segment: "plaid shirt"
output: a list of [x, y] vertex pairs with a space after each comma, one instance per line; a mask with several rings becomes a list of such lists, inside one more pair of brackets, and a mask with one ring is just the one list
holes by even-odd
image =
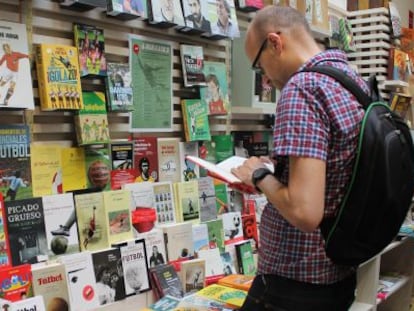
[[[277, 106], [274, 133], [274, 156], [277, 161], [276, 174], [280, 182], [287, 185], [289, 172], [288, 160], [289, 156], [316, 158], [325, 161], [327, 167], [325, 197], [325, 216], [332, 215], [339, 205], [345, 193], [346, 186], [351, 177], [360, 126], [364, 113], [362, 107], [348, 91], [343, 89], [337, 81], [323, 74], [308, 72], [293, 75], [283, 89]], [[260, 228], [260, 243], [258, 272], [262, 274], [273, 274], [304, 282], [323, 284], [329, 284], [340, 280], [347, 276], [352, 268], [335, 265], [326, 256], [324, 249], [324, 241], [319, 229], [311, 233], [304, 233], [288, 223], [269, 202], [262, 214]], [[339, 51], [330, 50], [319, 53], [306, 63], [300, 69], [317, 65], [330, 65], [341, 69], [357, 81], [368, 94], [368, 87], [347, 64], [346, 55]]]

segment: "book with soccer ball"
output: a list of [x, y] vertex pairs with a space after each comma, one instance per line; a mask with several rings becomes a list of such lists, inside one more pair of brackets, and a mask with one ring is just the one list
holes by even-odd
[[0, 270], [0, 298], [8, 300], [12, 302], [21, 300], [26, 297], [27, 298], [33, 296], [33, 282], [30, 264], [25, 264], [12, 267], [5, 267]]
[[48, 254], [49, 260], [61, 255], [79, 252], [79, 241], [76, 222], [76, 217], [73, 197], [73, 193], [67, 193], [63, 194], [60, 194], [44, 196], [42, 197], [46, 235], [48, 247]]
[[[190, 161], [195, 163], [201, 167], [207, 170], [208, 174], [212, 177], [216, 178], [228, 184], [232, 188], [242, 191], [242, 192], [253, 193], [258, 192], [254, 188], [250, 186], [245, 184], [237, 177], [231, 173], [231, 169], [239, 166], [243, 164], [246, 159], [242, 157], [238, 156], [232, 156], [229, 158], [216, 164], [210, 162], [198, 157], [190, 156], [185, 157]], [[274, 166], [269, 163], [265, 163], [266, 168], [268, 168], [273, 174], [274, 170]]]
[[0, 79], [0, 108], [21, 108], [34, 109], [34, 103], [32, 83], [31, 72], [31, 65], [29, 57], [29, 47], [26, 28], [26, 24], [17, 23], [1, 20], [0, 23], [1, 32], [0, 41], [0, 62], [1, 66]]

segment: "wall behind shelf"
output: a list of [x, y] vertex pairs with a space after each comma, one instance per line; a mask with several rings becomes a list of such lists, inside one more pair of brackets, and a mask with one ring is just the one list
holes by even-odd
[[[59, 43], [73, 46], [73, 21], [94, 25], [104, 29], [106, 57], [108, 61], [119, 62], [128, 62], [128, 33], [173, 41], [173, 132], [157, 133], [139, 133], [133, 135], [140, 136], [144, 135], [155, 136], [172, 136], [184, 138], [180, 102], [181, 98], [197, 98], [199, 93], [197, 88], [184, 88], [183, 83], [179, 49], [180, 43], [200, 45], [204, 48], [205, 60], [224, 62], [230, 70], [230, 58], [231, 40], [214, 41], [201, 38], [196, 35], [183, 34], [171, 28], [167, 29], [161, 29], [148, 25], [145, 21], [138, 19], [127, 21], [121, 21], [115, 18], [106, 16], [104, 10], [98, 8], [85, 12], [77, 12], [61, 8], [57, 2], [42, 0], [0, 0], [0, 19], [16, 22], [25, 23], [28, 31], [30, 49], [34, 44], [43, 43]], [[75, 145], [76, 141], [75, 130], [73, 122], [73, 112], [55, 111], [47, 112], [41, 111], [37, 87], [37, 75], [32, 56], [32, 76], [35, 101], [35, 110], [18, 111], [0, 110], [0, 120], [3, 124], [24, 123], [31, 125], [33, 142], [45, 144], [56, 143], [68, 145]], [[265, 119], [259, 112], [257, 117], [246, 122], [246, 114], [236, 114], [233, 118], [219, 117], [210, 117], [210, 122], [212, 134], [218, 134], [229, 133], [233, 130], [245, 130], [244, 126], [258, 130], [267, 130]], [[129, 113], [108, 113], [111, 139], [129, 139]], [[82, 90], [95, 90], [104, 91], [104, 83], [99, 79], [86, 80], [82, 79]]]

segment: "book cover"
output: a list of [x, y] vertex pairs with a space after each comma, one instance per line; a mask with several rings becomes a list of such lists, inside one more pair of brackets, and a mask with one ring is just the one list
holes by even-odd
[[386, 274], [380, 274], [378, 282], [377, 295], [377, 301], [382, 301], [389, 297], [389, 295], [395, 291], [399, 287], [406, 282], [408, 277], [396, 272], [390, 272]]
[[194, 254], [193, 245], [192, 228], [192, 224], [189, 222], [179, 222], [181, 223], [170, 224], [164, 225], [159, 227], [163, 230], [164, 236], [164, 240], [167, 256], [168, 262], [175, 262], [179, 260], [191, 258]]
[[212, 284], [198, 291], [196, 295], [214, 299], [220, 302], [226, 303], [232, 306], [239, 308], [242, 306], [247, 296], [247, 291], [245, 291], [217, 284]]
[[1, 20], [0, 23], [0, 45], [3, 47], [0, 50], [0, 108], [21, 108], [34, 109], [34, 101], [31, 72], [31, 63], [29, 57], [29, 46], [25, 24], [17, 23]]
[[144, 239], [135, 239], [111, 245], [114, 247], [118, 247], [120, 251], [122, 263], [123, 279], [125, 288], [125, 292], [127, 296], [141, 293], [150, 290], [149, 274], [146, 249]]
[[193, 246], [195, 255], [197, 254], [199, 250], [206, 249], [210, 248], [209, 247], [208, 226], [204, 223], [200, 223], [198, 224], [194, 224], [192, 227]]
[[104, 144], [109, 143], [110, 139], [109, 134], [108, 118], [106, 108], [105, 94], [102, 92], [82, 92], [84, 107], [78, 110], [74, 120], [78, 145]]
[[204, 249], [199, 251], [198, 254], [198, 258], [206, 260], [205, 261], [206, 277], [209, 278], [224, 275], [224, 266], [220, 256], [220, 252], [218, 248], [214, 248], [210, 249]]
[[240, 274], [249, 275], [255, 275], [256, 273], [256, 264], [254, 260], [252, 246], [251, 247], [251, 242], [252, 241], [248, 240], [247, 241], [243, 241], [234, 245], [236, 253], [238, 265], [239, 267], [239, 272]]
[[391, 93], [389, 101], [389, 103], [391, 110], [395, 112], [403, 118], [405, 118], [409, 109], [411, 102], [412, 97], [411, 96], [399, 93]]
[[181, 28], [185, 26], [182, 8], [180, 0], [149, 0], [148, 3], [148, 20], [150, 24], [162, 28], [167, 28], [172, 27]]
[[345, 52], [355, 52], [356, 50], [356, 44], [354, 40], [352, 29], [352, 27], [350, 21], [345, 18], [341, 18], [338, 20], [339, 28], [340, 40], [341, 46]]
[[221, 216], [223, 223], [223, 227], [225, 240], [224, 241], [225, 245], [231, 244], [242, 241], [244, 238], [243, 236], [242, 219], [240, 211], [236, 211], [238, 212], [230, 212], [222, 214]]
[[5, 206], [3, 196], [1, 192], [0, 193], [0, 268], [11, 266], [11, 258], [9, 241], [9, 237], [6, 223], [7, 219], [5, 210]]
[[76, 222], [76, 215], [72, 192], [63, 194], [44, 196], [42, 198], [44, 213], [44, 219], [46, 232], [46, 236], [48, 248], [48, 255], [49, 259], [53, 259], [57, 256], [79, 252], [80, 248]]
[[123, 189], [130, 191], [131, 199], [131, 204], [130, 209], [132, 220], [133, 230], [133, 234], [135, 237], [138, 233], [151, 230], [155, 225], [157, 216], [156, 215], [154, 196], [153, 183], [149, 182], [142, 182], [138, 183], [137, 182], [133, 183], [128, 183], [123, 185]]
[[178, 305], [181, 299], [170, 295], [165, 295], [165, 296], [159, 299], [155, 302], [150, 305], [146, 308], [145, 308], [140, 311], [160, 311], [175, 310], [174, 308]]
[[68, 281], [68, 285], [70, 304], [70, 310], [81, 310], [97, 308], [99, 305], [96, 282], [91, 252], [87, 251], [83, 251], [83, 252], [60, 256], [58, 260], [65, 265], [66, 277]]
[[56, 44], [49, 44], [43, 43], [36, 46], [35, 51], [36, 65], [38, 80], [38, 86], [41, 108], [43, 111], [63, 109], [68, 110], [77, 110], [83, 108], [83, 104], [81, 82], [79, 70], [78, 51], [76, 47]]
[[179, 182], [175, 184], [176, 188], [176, 201], [179, 208], [177, 208], [177, 214], [178, 212], [177, 219], [179, 221], [186, 221], [199, 222], [200, 206], [198, 188], [198, 180], [192, 180], [185, 182]]
[[253, 250], [257, 250], [259, 246], [259, 240], [257, 224], [256, 217], [256, 213], [254, 212], [250, 214], [248, 214], [242, 215], [243, 238], [247, 240], [251, 240]]
[[228, 76], [226, 65], [224, 62], [220, 62], [204, 61], [204, 73], [206, 81], [206, 87], [200, 87], [200, 95], [202, 102], [204, 106], [208, 107], [208, 111], [209, 115], [223, 115], [227, 114], [230, 110], [230, 104], [228, 94], [228, 81], [227, 74]]
[[108, 62], [107, 67], [107, 77], [106, 81], [107, 93], [107, 103], [108, 111], [115, 111], [120, 112], [129, 111], [133, 110], [132, 81], [131, 71], [128, 63], [120, 63]]
[[205, 286], [205, 271], [206, 267], [204, 259], [190, 259], [192, 260], [182, 261], [180, 267], [181, 267], [179, 276], [181, 280], [184, 291], [184, 294], [194, 293], [201, 289]]
[[89, 147], [85, 149], [85, 169], [87, 177], [87, 188], [98, 188], [102, 190], [110, 190], [110, 177], [111, 165], [109, 151], [108, 147], [99, 147], [97, 148]]
[[198, 99], [182, 99], [181, 102], [182, 113], [184, 129], [185, 138], [188, 142], [192, 141], [207, 140], [211, 140], [210, 128], [208, 116], [207, 106]]
[[93, 251], [103, 249], [109, 247], [109, 227], [107, 221], [103, 193], [101, 192], [93, 192], [91, 193], [75, 194], [74, 197], [78, 231], [81, 251], [89, 250]]
[[401, 35], [401, 28], [402, 22], [400, 14], [398, 9], [395, 3], [391, 1], [389, 3], [388, 1], [389, 13], [389, 18], [390, 16], [392, 34], [394, 38], [399, 38]]
[[227, 184], [217, 179], [213, 181], [215, 182], [214, 183], [216, 198], [216, 203], [217, 215], [219, 216], [225, 213], [231, 212], [230, 208], [229, 199], [229, 193], [228, 189]]
[[156, 289], [160, 295], [158, 298], [164, 297], [166, 295], [170, 295], [177, 298], [181, 298], [184, 296], [184, 292], [181, 281], [177, 272], [172, 264], [162, 264], [164, 265], [159, 265], [150, 269], [150, 271], [153, 283], [153, 289]]
[[219, 162], [223, 161], [233, 156], [234, 155], [233, 151], [234, 147], [233, 136], [230, 134], [227, 134], [223, 135], [212, 135], [212, 140], [215, 144], [215, 153], [216, 161]]
[[57, 145], [42, 145], [32, 144], [30, 148], [31, 156], [32, 189], [33, 196], [41, 196], [62, 193], [61, 183], [57, 184], [58, 174], [61, 174], [61, 147]]
[[33, 283], [31, 269], [31, 264], [23, 264], [12, 267], [5, 267], [0, 270], [0, 278], [1, 282], [0, 291], [0, 298], [5, 299], [12, 302], [18, 301], [33, 296]]
[[47, 260], [48, 248], [46, 236], [42, 198], [38, 197], [34, 198], [18, 200], [5, 202], [5, 207], [7, 222], [7, 227], [9, 238], [12, 262], [13, 266], [15, 266], [27, 263], [35, 263]]
[[105, 46], [104, 33], [103, 29], [90, 25], [74, 23], [73, 29], [74, 33], [74, 39], [75, 45], [78, 49], [79, 59], [80, 76], [85, 77], [90, 75], [97, 76], [101, 76], [105, 77], [107, 74], [107, 66], [105, 52]]
[[209, 244], [209, 248], [211, 249], [218, 248], [222, 253], [224, 250], [224, 234], [223, 223], [222, 219], [214, 219], [216, 220], [212, 220], [205, 222], [208, 228]]
[[180, 52], [184, 82], [184, 87], [189, 87], [197, 85], [200, 86], [206, 86], [205, 77], [203, 72], [204, 62], [204, 56], [203, 47], [195, 45], [181, 44], [180, 47]]
[[249, 290], [252, 284], [255, 277], [255, 276], [251, 275], [235, 274], [230, 274], [218, 280], [218, 284], [221, 285], [230, 287], [247, 291]]
[[[203, 159], [212, 163], [216, 163], [217, 161], [216, 159], [215, 142], [211, 141], [199, 141], [199, 156], [202, 160]], [[205, 177], [208, 175], [208, 171], [200, 165], [200, 177]]]
[[182, 174], [181, 177], [181, 181], [187, 181], [197, 179], [199, 176], [199, 167], [194, 164], [193, 162], [189, 161], [185, 158], [187, 155], [198, 156], [198, 143], [196, 142], [179, 142], [179, 146], [180, 152], [179, 150], [180, 158], [180, 166]]
[[209, 177], [202, 177], [198, 179], [198, 188], [200, 207], [200, 222], [204, 222], [216, 219], [217, 217], [216, 198], [214, 184], [213, 179]]
[[0, 189], [4, 196], [5, 201], [30, 198], [32, 197], [31, 174], [31, 169], [30, 138], [30, 131], [28, 125], [0, 125], [0, 164], [1, 180]]
[[171, 182], [157, 182], [153, 184], [153, 191], [155, 200], [155, 204], [157, 215], [157, 224], [159, 225], [172, 223], [176, 223], [176, 208], [174, 195], [173, 186]]
[[137, 175], [137, 171], [133, 168], [134, 154], [134, 146], [132, 141], [128, 141], [124, 142], [112, 142], [109, 147], [111, 156], [111, 162], [112, 166], [111, 175], [111, 190], [117, 190], [122, 189], [122, 186], [127, 183], [131, 183], [135, 181]]
[[122, 262], [120, 250], [119, 248], [110, 248], [92, 252], [92, 260], [96, 283], [96, 293], [98, 297], [99, 305], [103, 305], [124, 299], [126, 297], [125, 288], [125, 284], [123, 279]]
[[27, 298], [13, 303], [12, 306], [12, 310], [19, 311], [31, 310], [38, 311], [46, 311], [45, 303], [44, 302], [43, 297], [39, 296], [35, 296], [33, 297]]
[[108, 234], [109, 232], [108, 238], [109, 244], [118, 242], [128, 240], [133, 238], [132, 225], [131, 215], [130, 211], [131, 205], [131, 192], [127, 190], [113, 190], [111, 191], [104, 191], [103, 196], [105, 208], [106, 225], [109, 229]]
[[409, 69], [407, 59], [408, 61], [408, 54], [397, 48], [393, 47], [392, 46], [389, 50], [388, 73], [388, 79], [391, 80], [407, 81], [408, 79], [408, 75]]
[[134, 138], [134, 166], [137, 170], [138, 176], [137, 174], [136, 182], [149, 181], [158, 181], [159, 177], [158, 166], [158, 158], [157, 141], [157, 137], [138, 137]]
[[209, 20], [210, 20], [212, 29], [211, 33], [205, 33], [201, 36], [206, 37], [212, 40], [217, 40], [227, 38], [235, 38], [240, 37], [240, 33], [237, 18], [235, 7], [235, 0], [227, 0], [224, 2], [208, 1]]
[[180, 138], [172, 138], [162, 137], [157, 140], [158, 159], [159, 175], [159, 181], [165, 181], [178, 182], [181, 180], [180, 163], [179, 144]]
[[143, 0], [126, 1], [122, 0], [107, 0], [107, 15], [116, 17], [118, 19], [125, 20], [129, 20], [134, 19], [139, 17], [143, 18], [147, 18], [147, 1]]
[[47, 310], [69, 310], [69, 297], [68, 282], [66, 275], [65, 266], [61, 263], [50, 263], [44, 264], [37, 264], [32, 266], [33, 286], [33, 291], [35, 296], [41, 297]]
[[264, 5], [263, 0], [236, 0], [235, 2], [237, 9], [238, 9], [245, 12], [251, 12], [256, 11], [264, 7]]
[[185, 23], [186, 27], [180, 29], [181, 31], [192, 34], [200, 34], [204, 33], [211, 34], [211, 24], [209, 20], [208, 11], [208, 0], [201, 0], [199, 1], [182, 1], [183, 9], [183, 14], [185, 19]]
[[[237, 156], [233, 156], [217, 164], [212, 163], [205, 160], [199, 157], [187, 156], [187, 159], [206, 169], [209, 175], [222, 181], [226, 183], [231, 187], [244, 192], [251, 193], [255, 193], [257, 192], [254, 188], [249, 186], [242, 183], [240, 179], [231, 173], [231, 169], [238, 166], [242, 165], [246, 159], [242, 157]], [[274, 166], [266, 163], [266, 167], [273, 172], [274, 170]]]
[[194, 310], [201, 311], [230, 311], [235, 309], [224, 303], [221, 303], [216, 300], [200, 296], [195, 293], [187, 295], [182, 299], [181, 299], [176, 309], [178, 311]]
[[61, 181], [63, 192], [73, 191], [79, 189], [86, 189], [88, 181], [85, 169], [86, 165], [85, 154], [84, 148], [78, 147], [65, 147], [61, 149]]
[[237, 273], [237, 268], [236, 270], [235, 264], [236, 258], [233, 258], [232, 253], [234, 253], [229, 250], [227, 251], [221, 252], [220, 255], [224, 268], [224, 274], [225, 276], [235, 274]]
[[149, 231], [143, 233], [139, 233], [137, 236], [138, 239], [144, 239], [145, 243], [148, 265], [149, 268], [154, 267], [166, 263], [167, 258], [164, 240], [164, 235], [162, 230], [158, 228], [155, 228]]

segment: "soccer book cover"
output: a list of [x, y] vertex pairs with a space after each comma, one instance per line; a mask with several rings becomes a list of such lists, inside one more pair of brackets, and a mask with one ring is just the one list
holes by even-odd
[[0, 108], [21, 108], [34, 109], [34, 103], [32, 83], [31, 72], [31, 65], [29, 55], [29, 49], [26, 29], [26, 25], [18, 23], [4, 21], [0, 21], [0, 104]]
[[83, 108], [83, 102], [77, 48], [73, 46], [60, 45], [54, 44], [40, 44], [36, 46], [35, 55], [38, 78], [39, 92], [41, 107], [44, 111], [61, 109], [66, 110], [77, 110]]

